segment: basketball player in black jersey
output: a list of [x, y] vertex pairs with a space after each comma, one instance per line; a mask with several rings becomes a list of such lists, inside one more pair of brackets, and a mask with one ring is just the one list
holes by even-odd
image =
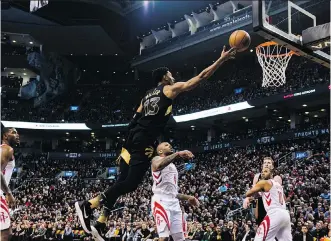
[[[134, 191], [142, 181], [146, 172], [150, 167], [151, 163], [157, 144], [157, 139], [162, 132], [170, 117], [172, 112], [172, 102], [180, 93], [192, 90], [196, 87], [204, 80], [208, 79], [226, 61], [234, 58], [236, 52], [233, 48], [227, 51], [224, 46], [221, 57], [199, 74], [186, 82], [178, 82], [176, 83], [170, 71], [165, 67], [159, 68], [153, 71], [153, 78], [158, 87], [147, 91], [140, 104], [130, 124], [128, 137], [119, 159], [120, 163], [121, 175], [114, 185], [98, 196], [88, 201], [76, 202], [75, 207], [82, 226], [87, 233], [92, 233], [94, 237], [100, 241], [104, 241], [100, 233], [105, 224], [107, 218], [116, 201], [120, 196]], [[90, 219], [92, 216], [92, 210], [102, 205], [104, 209], [102, 214], [99, 218], [95, 226], [90, 226]]]

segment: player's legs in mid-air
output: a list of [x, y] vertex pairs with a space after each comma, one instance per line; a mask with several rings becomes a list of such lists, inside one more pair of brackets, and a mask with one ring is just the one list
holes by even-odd
[[[115, 184], [110, 187], [97, 197], [88, 201], [76, 202], [75, 207], [82, 226], [86, 232], [91, 233], [93, 230], [93, 235], [101, 241], [104, 241], [101, 237], [102, 228], [107, 219], [110, 214], [110, 211], [118, 198], [122, 195], [129, 193], [137, 189], [137, 188], [142, 181], [146, 172], [150, 167], [150, 162], [154, 153], [156, 143], [154, 139], [148, 139], [145, 134], [140, 132], [129, 135], [126, 145], [125, 153], [121, 152], [121, 156], [125, 163], [121, 162], [123, 170], [124, 168], [127, 175], [121, 175], [121, 178], [116, 181]], [[92, 216], [92, 210], [102, 205], [103, 207], [103, 212], [99, 219], [97, 224], [103, 224], [92, 228], [90, 226], [90, 220]]]

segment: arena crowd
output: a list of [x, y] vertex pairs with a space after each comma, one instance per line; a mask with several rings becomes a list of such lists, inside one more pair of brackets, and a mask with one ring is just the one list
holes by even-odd
[[[250, 240], [254, 237], [257, 226], [251, 209], [241, 210], [244, 192], [251, 186], [254, 174], [260, 171], [263, 156], [272, 156], [276, 161], [277, 173], [282, 176], [288, 202], [292, 225], [292, 232], [295, 241], [302, 240], [303, 231], [307, 228], [308, 235], [317, 240], [329, 240], [331, 234], [330, 225], [330, 187], [328, 181], [330, 177], [329, 154], [329, 137], [325, 135], [314, 139], [305, 139], [274, 144], [253, 146], [242, 148], [234, 148], [197, 154], [194, 163], [194, 168], [190, 170], [185, 170], [180, 163], [176, 163], [181, 173], [179, 184], [181, 193], [195, 195], [200, 201], [200, 207], [192, 207], [185, 203], [181, 203], [186, 214], [187, 226], [187, 239], [204, 241], [230, 240]], [[112, 160], [93, 160], [89, 162], [82, 160], [72, 160], [66, 163], [60, 161], [48, 160], [46, 154], [39, 155], [35, 154], [23, 158], [24, 162], [22, 176], [15, 180], [17, 188], [15, 192], [18, 203], [18, 209], [14, 212], [13, 231], [14, 235], [13, 239], [18, 241], [29, 240], [91, 240], [90, 236], [84, 233], [81, 228], [74, 211], [73, 205], [76, 200], [89, 199], [114, 181], [109, 179], [96, 179], [93, 171], [102, 166], [116, 165]], [[157, 240], [154, 221], [151, 215], [150, 204], [152, 179], [149, 172], [142, 185], [134, 192], [118, 199], [107, 225], [107, 240], [121, 241], [127, 240], [134, 241]], [[312, 154], [309, 158], [298, 160], [291, 158], [281, 158], [294, 149], [302, 151], [311, 150]], [[79, 174], [75, 178], [56, 177], [60, 170], [77, 170]], [[97, 218], [99, 210], [94, 213]]]
[[[173, 110], [175, 115], [180, 115], [222, 106], [249, 100], [256, 99], [292, 91], [329, 82], [330, 77], [328, 69], [320, 65], [311, 62], [303, 58], [293, 57], [286, 71], [287, 79], [287, 83], [284, 87], [276, 88], [261, 88], [261, 69], [254, 55], [253, 55], [235, 64], [227, 63], [225, 67], [216, 72], [210, 79], [206, 81], [189, 93], [182, 94], [175, 101]], [[125, 87], [117, 87], [105, 85], [90, 85], [78, 85], [73, 89], [49, 102], [35, 108], [29, 107], [11, 106], [11, 108], [2, 108], [2, 120], [30, 121], [39, 122], [67, 122], [76, 123], [80, 122], [91, 123], [99, 123], [103, 124], [108, 123], [116, 124], [121, 123], [128, 123], [134, 112], [145, 91], [153, 86], [145, 87], [133, 85]], [[193, 69], [177, 72], [173, 69], [173, 74], [177, 80], [186, 80], [192, 77]], [[73, 105], [80, 108], [76, 111], [71, 111], [69, 107]], [[207, 66], [198, 66], [200, 71]]]

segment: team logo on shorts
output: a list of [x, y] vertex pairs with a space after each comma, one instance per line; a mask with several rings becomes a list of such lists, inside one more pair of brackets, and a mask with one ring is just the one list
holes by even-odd
[[10, 217], [6, 214], [8, 213], [2, 212], [0, 212], [0, 221], [1, 223], [5, 223], [7, 218], [8, 218]]
[[153, 156], [154, 152], [154, 148], [152, 146], [148, 146], [150, 147], [145, 148], [145, 155], [149, 158], [151, 158]]
[[164, 221], [159, 217], [161, 216], [157, 216], [156, 220], [157, 218], [156, 223], [157, 221], [157, 226], [161, 226], [159, 225]]

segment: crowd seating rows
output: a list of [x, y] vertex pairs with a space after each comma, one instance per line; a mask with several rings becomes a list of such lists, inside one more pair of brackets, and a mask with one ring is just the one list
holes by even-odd
[[[191, 207], [186, 203], [182, 203], [188, 222], [188, 240], [241, 240], [247, 234], [246, 241], [253, 237], [257, 227], [253, 216], [250, 210], [234, 211], [242, 206], [243, 194], [251, 185], [254, 174], [259, 172], [263, 156], [268, 155], [278, 160], [290, 151], [295, 144], [299, 150], [311, 150], [315, 154], [307, 159], [301, 160], [283, 159], [277, 166], [277, 173], [281, 175], [286, 193], [290, 200], [288, 205], [291, 217], [294, 240], [299, 240], [302, 225], [308, 225], [310, 235], [320, 240], [325, 236], [330, 238], [330, 196], [328, 180], [330, 179], [329, 154], [329, 137], [323, 136], [315, 139], [301, 140], [271, 145], [266, 145], [247, 148], [236, 148], [213, 152], [200, 153], [196, 156], [194, 169], [185, 171], [179, 168], [181, 173], [179, 184], [182, 193], [195, 195], [200, 201], [201, 205], [197, 207]], [[23, 157], [26, 173], [22, 179], [17, 179], [16, 184], [18, 188], [15, 192], [19, 207], [14, 216], [13, 231], [16, 240], [50, 240], [71, 239], [90, 240], [89, 236], [82, 231], [73, 208], [73, 203], [77, 200], [91, 198], [110, 184], [113, 180], [83, 179], [89, 175], [73, 178], [56, 178], [52, 173], [79, 165], [79, 170], [91, 173], [100, 166], [106, 166], [112, 164], [109, 160], [98, 161], [93, 159], [87, 165], [86, 161], [72, 161], [67, 164], [63, 161], [55, 161], [47, 160], [46, 155]], [[111, 240], [144, 240], [150, 232], [150, 239], [157, 238], [150, 208], [151, 189], [152, 179], [149, 172], [141, 186], [134, 192], [119, 199], [114, 208], [119, 210], [113, 212], [107, 224], [109, 230], [107, 237]], [[98, 217], [99, 209], [94, 214]]]
[[[174, 106], [174, 114], [177, 115], [185, 114], [248, 100], [260, 98], [286, 92], [290, 92], [304, 87], [313, 86], [320, 83], [325, 83], [330, 79], [329, 71], [324, 67], [311, 62], [303, 58], [293, 57], [287, 70], [287, 84], [283, 87], [266, 89], [261, 87], [261, 69], [253, 55], [235, 63], [226, 63], [227, 66], [215, 73], [215, 75], [203, 83], [191, 92], [180, 95], [176, 100]], [[87, 122], [110, 123], [115, 124], [128, 122], [132, 116], [134, 110], [148, 87], [143, 87], [131, 86], [127, 87], [91, 86], [81, 86], [43, 105], [36, 108], [29, 108], [25, 107], [20, 110], [3, 110], [2, 115], [4, 120], [51, 122]], [[180, 77], [176, 80], [192, 78], [192, 71], [188, 71], [191, 73], [179, 73]], [[79, 105], [79, 110], [75, 112], [70, 110], [70, 105]], [[233, 93], [235, 88], [243, 88], [242, 92], [238, 94]], [[205, 68], [200, 65], [199, 69]]]

